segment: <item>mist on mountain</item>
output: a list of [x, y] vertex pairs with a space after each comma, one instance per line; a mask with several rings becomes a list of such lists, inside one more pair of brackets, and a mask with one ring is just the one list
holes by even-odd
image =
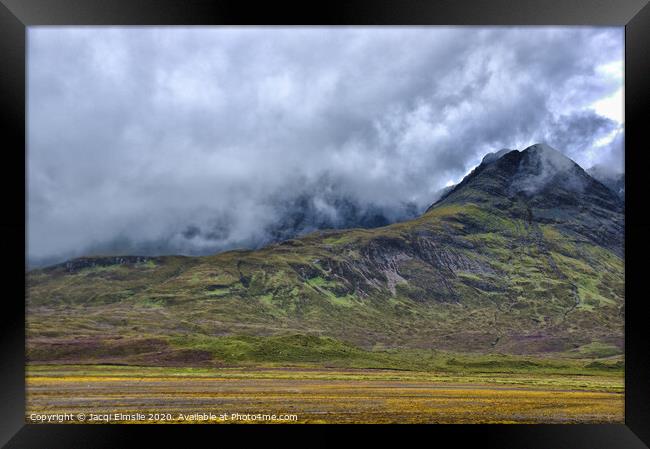
[[[338, 185], [326, 177], [302, 191], [267, 195], [265, 209], [269, 213], [257, 221], [254, 215], [244, 215], [249, 221], [241, 222], [242, 212], [226, 210], [174, 229], [163, 237], [135, 240], [123, 234], [107, 241], [98, 242], [84, 249], [81, 254], [85, 256], [103, 256], [132, 254], [149, 256], [168, 255], [208, 255], [234, 249], [255, 249], [320, 230], [330, 229], [375, 228], [413, 219], [424, 212], [424, 208], [413, 202], [389, 202], [382, 204], [365, 203], [356, 199], [353, 195], [343, 193]], [[603, 185], [614, 192], [619, 200], [624, 192], [624, 182], [610, 172], [593, 167], [587, 173], [573, 161], [557, 150], [541, 142], [522, 151], [505, 148], [485, 155], [480, 164], [458, 184], [444, 187], [431, 195], [432, 205], [427, 211], [440, 202], [447, 201], [451, 194], [453, 202], [465, 197], [467, 201], [487, 201], [476, 192], [500, 197], [535, 196], [542, 192], [541, 201], [532, 202], [545, 209], [544, 215], [557, 215], [564, 205], [571, 206], [595, 189], [594, 184]], [[30, 260], [30, 268], [50, 265], [78, 256], [78, 252]], [[618, 245], [617, 233], [622, 231], [622, 223], [615, 223], [607, 232], [610, 238], [615, 240], [613, 246]], [[487, 169], [495, 172], [481, 179], [488, 179], [486, 186], [473, 179]], [[545, 197], [563, 198], [561, 203], [544, 205]], [[500, 201], [488, 198], [497, 208], [502, 207]], [[587, 174], [595, 174], [597, 181]]]
[[602, 164], [597, 164], [587, 170], [588, 173], [618, 195], [621, 200], [625, 200], [625, 173], [613, 170], [609, 167]]

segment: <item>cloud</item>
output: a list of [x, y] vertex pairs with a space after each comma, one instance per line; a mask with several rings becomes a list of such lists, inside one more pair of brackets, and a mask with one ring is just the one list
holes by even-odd
[[623, 153], [612, 139], [605, 149], [601, 142], [620, 131], [622, 124], [597, 112], [594, 104], [617, 93], [622, 82], [619, 71], [611, 69], [623, 60], [623, 28], [471, 27], [203, 28], [80, 28], [30, 27], [28, 34], [28, 248], [30, 260], [57, 259], [101, 251], [201, 254], [239, 246], [253, 247], [269, 241], [285, 227], [299, 233], [320, 227], [343, 226], [356, 222], [370, 225], [407, 218], [427, 207], [449, 180], [458, 180], [488, 152], [545, 141], [586, 167]]
[[595, 147], [592, 151], [594, 155], [593, 158], [596, 162], [590, 167], [599, 175], [598, 179], [605, 178], [613, 179], [621, 177], [625, 170], [624, 163], [624, 133], [622, 129], [615, 130], [614, 136], [610, 141]]
[[585, 179], [579, 176], [575, 176], [570, 174], [575, 167], [574, 162], [555, 149], [545, 144], [535, 144], [527, 149], [520, 164], [520, 169], [511, 185], [511, 194], [515, 194], [521, 192], [531, 195], [535, 194], [544, 189], [551, 184], [555, 186], [560, 186], [569, 191], [578, 192], [582, 192], [586, 186]]
[[598, 146], [599, 141], [615, 132], [619, 129], [620, 124], [611, 119], [598, 115], [594, 110], [586, 110], [572, 113], [568, 115], [560, 115], [551, 119], [551, 122], [545, 127], [546, 131], [540, 140], [544, 141], [554, 148], [562, 148], [569, 157], [578, 160], [585, 160], [590, 150]]

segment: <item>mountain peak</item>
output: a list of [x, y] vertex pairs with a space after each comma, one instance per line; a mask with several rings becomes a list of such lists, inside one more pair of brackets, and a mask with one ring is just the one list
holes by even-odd
[[546, 144], [537, 143], [521, 151], [506, 149], [487, 154], [479, 165], [439, 201], [489, 201], [520, 197], [535, 198], [539, 201], [547, 202], [552, 199], [565, 199], [576, 198], [586, 193], [595, 191], [606, 200], [617, 201], [608, 189], [602, 189], [602, 184], [593, 178], [575, 162], [561, 152]]
[[576, 163], [559, 151], [543, 143], [537, 143], [521, 151], [504, 148], [496, 152], [492, 152], [485, 155], [480, 164], [452, 189], [440, 198], [439, 202], [455, 197], [458, 199], [467, 197], [467, 190], [480, 190], [483, 194], [494, 195], [501, 197], [514, 197], [521, 194], [528, 196], [534, 195], [550, 184], [561, 185], [568, 190], [577, 191], [583, 190], [587, 178], [591, 178]]
[[542, 158], [544, 162], [548, 162], [554, 165], [558, 168], [568, 168], [574, 165], [575, 163], [561, 152], [544, 143], [536, 143], [521, 151], [514, 149], [504, 148], [496, 152], [487, 153], [482, 159], [481, 164], [489, 164], [498, 160], [510, 153], [518, 153], [523, 155], [527, 155], [531, 158]]
[[548, 187], [560, 187], [568, 191], [582, 192], [589, 182], [589, 176], [579, 165], [559, 151], [545, 144], [535, 144], [521, 151], [517, 168], [512, 177], [511, 189], [512, 193], [523, 193], [532, 196]]
[[[622, 222], [623, 203], [614, 192], [592, 177], [576, 163], [559, 151], [545, 144], [535, 144], [522, 151], [501, 151], [486, 155], [482, 163], [430, 208], [427, 212], [440, 206], [450, 204], [473, 204], [530, 223], [555, 224], [572, 234], [618, 251], [622, 248]], [[612, 219], [604, 220], [605, 215]]]
[[495, 161], [502, 157], [504, 155], [512, 151], [519, 151], [506, 148], [505, 148], [495, 152], [491, 152], [486, 154], [483, 158], [481, 162], [481, 164], [487, 164]]
[[545, 144], [535, 144], [528, 147], [521, 152], [523, 157], [528, 157], [532, 160], [537, 159], [543, 164], [545, 164], [547, 169], [551, 169], [554, 171], [561, 171], [579, 168], [578, 164], [561, 152]]
[[531, 145], [521, 152], [541, 153], [552, 154], [556, 154], [568, 159], [563, 153], [556, 149], [544, 143], [536, 143]]

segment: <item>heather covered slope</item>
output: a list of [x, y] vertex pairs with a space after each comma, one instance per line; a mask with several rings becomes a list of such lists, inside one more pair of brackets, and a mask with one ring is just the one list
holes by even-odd
[[[317, 232], [255, 251], [232, 251], [208, 257], [128, 257], [84, 258], [28, 273], [28, 357], [32, 360], [189, 364], [198, 362], [227, 363], [236, 354], [254, 354], [280, 361], [306, 350], [308, 360], [341, 359], [347, 351], [397, 349], [533, 355], [558, 354], [580, 358], [604, 358], [622, 355], [624, 312], [623, 209], [621, 199], [571, 161], [548, 147], [539, 144], [523, 151], [501, 152], [485, 161], [418, 219], [380, 228]], [[247, 338], [276, 336], [252, 348]], [[287, 346], [283, 337], [296, 334], [314, 337], [298, 337]]]

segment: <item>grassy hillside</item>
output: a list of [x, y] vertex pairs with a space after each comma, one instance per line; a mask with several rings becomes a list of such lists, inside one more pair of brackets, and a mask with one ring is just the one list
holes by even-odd
[[414, 221], [371, 230], [321, 232], [256, 251], [234, 251], [208, 257], [176, 257], [144, 258], [134, 263], [89, 259], [28, 273], [28, 335], [36, 341], [153, 336], [219, 336], [241, 334], [261, 336], [294, 333], [334, 337], [367, 348], [427, 348], [466, 351], [522, 353], [563, 352], [598, 343], [608, 348], [622, 349], [623, 321], [623, 260], [610, 251], [589, 242], [572, 240], [553, 226], [526, 222], [471, 204], [438, 207]]
[[[154, 359], [170, 344], [184, 350], [186, 355], [172, 354], [169, 363], [256, 361], [254, 354], [277, 352], [275, 360], [292, 361], [303, 356], [299, 345], [277, 350], [282, 340], [269, 340], [270, 352], [243, 350], [254, 341], [219, 339], [233, 336], [266, 337], [294, 335], [332, 338], [337, 341], [333, 348], [319, 340], [316, 358], [344, 360], [341, 350], [353, 344], [357, 351], [420, 350], [488, 354], [579, 356], [586, 359], [616, 357], [623, 353], [624, 296], [623, 205], [613, 193], [555, 150], [534, 146], [522, 152], [509, 152], [496, 161], [483, 163], [418, 219], [379, 228], [319, 232], [254, 251], [231, 251], [207, 257], [101, 257], [76, 259], [56, 266], [28, 272], [27, 329], [31, 359], [42, 360], [60, 349], [73, 351], [61, 357], [67, 360], [93, 358], [96, 350], [104, 351], [102, 357]], [[539, 180], [547, 159], [563, 168], [530, 191], [530, 180]], [[232, 345], [235, 357], [219, 345]], [[526, 191], [516, 190], [525, 180]]]

